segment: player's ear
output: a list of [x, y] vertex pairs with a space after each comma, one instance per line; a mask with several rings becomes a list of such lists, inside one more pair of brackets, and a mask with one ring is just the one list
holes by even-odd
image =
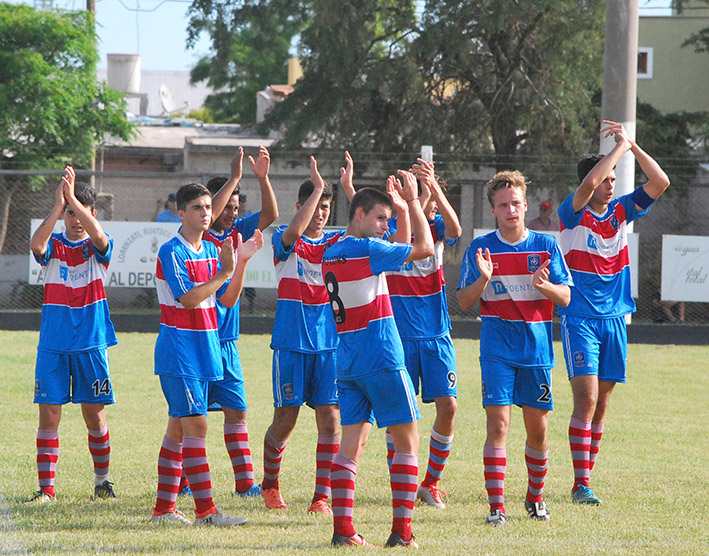
[[302, 205], [297, 201], [295, 205], [297, 210], [301, 210], [300, 209]]
[[91, 213], [92, 216], [95, 217], [96, 217], [97, 214], [97, 210], [94, 208], [92, 208]]

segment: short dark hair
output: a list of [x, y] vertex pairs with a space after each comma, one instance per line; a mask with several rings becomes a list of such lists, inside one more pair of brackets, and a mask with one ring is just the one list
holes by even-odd
[[349, 213], [349, 220], [352, 221], [355, 216], [356, 210], [361, 207], [366, 215], [368, 213], [373, 209], [376, 204], [380, 204], [392, 209], [392, 205], [391, 200], [388, 194], [376, 189], [369, 187], [364, 187], [356, 192], [351, 201]]
[[587, 153], [578, 161], [577, 168], [577, 173], [579, 181], [582, 182], [588, 174], [604, 157], [604, 155], [599, 153]]
[[93, 208], [95, 204], [97, 197], [97, 193], [88, 183], [79, 181], [75, 183], [74, 190], [74, 194], [77, 200], [84, 206]]
[[[298, 201], [301, 205], [306, 202], [311, 195], [314, 189], [314, 184], [311, 179], [307, 179], [300, 185], [298, 193]], [[331, 199], [333, 196], [333, 190], [332, 185], [325, 181], [324, 189], [320, 199]]]
[[[212, 178], [207, 182], [206, 186], [212, 195], [213, 196], [226, 184], [229, 178], [225, 176], [217, 176]], [[231, 196], [239, 194], [239, 189], [235, 188], [231, 195]]]
[[210, 197], [212, 196], [209, 190], [204, 185], [197, 183], [190, 183], [181, 186], [177, 191], [176, 196], [177, 206], [178, 210], [186, 211], [187, 204], [193, 200], [206, 195]]

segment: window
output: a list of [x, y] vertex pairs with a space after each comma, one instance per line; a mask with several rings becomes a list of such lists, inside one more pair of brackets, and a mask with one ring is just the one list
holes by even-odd
[[652, 79], [653, 75], [653, 47], [638, 47], [637, 72], [637, 79]]

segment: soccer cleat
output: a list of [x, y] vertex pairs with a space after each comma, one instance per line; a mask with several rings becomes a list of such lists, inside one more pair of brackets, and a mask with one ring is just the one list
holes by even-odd
[[525, 508], [527, 511], [530, 518], [535, 520], [544, 521], [550, 521], [550, 515], [546, 507], [546, 505], [543, 501], [537, 502], [532, 502], [528, 500], [525, 500]]
[[415, 538], [412, 533], [411, 539], [408, 541], [404, 541], [401, 536], [396, 533], [392, 532], [389, 537], [384, 546], [387, 547], [402, 547], [415, 549], [419, 548], [418, 544], [415, 542]]
[[603, 502], [598, 498], [597, 498], [590, 487], [583, 485], [578, 485], [576, 492], [572, 490], [572, 501], [578, 504], [599, 505]]
[[355, 546], [372, 547], [376, 546], [368, 542], [360, 535], [356, 534], [350, 537], [344, 536], [334, 532], [331, 542], [331, 546], [335, 547], [348, 546]]
[[90, 498], [93, 500], [99, 499], [118, 498], [113, 489], [113, 484], [107, 480], [102, 483], [102, 484], [95, 486], [94, 495]]
[[192, 496], [192, 494], [191, 487], [188, 485], [182, 489], [178, 492], [178, 497]]
[[251, 498], [260, 497], [262, 493], [260, 485], [252, 484], [246, 491], [242, 493], [235, 489], [234, 495], [243, 498]]
[[272, 488], [270, 489], [261, 489], [261, 494], [264, 500], [265, 504], [268, 509], [279, 509], [288, 510], [288, 507], [284, 501], [278, 488]]
[[447, 494], [441, 490], [435, 485], [425, 486], [422, 485], [418, 487], [417, 494], [417, 498], [427, 504], [427, 505], [441, 509], [446, 509], [446, 507], [442, 500], [442, 496], [447, 498]]
[[170, 512], [166, 512], [162, 514], [154, 514], [151, 518], [151, 522], [156, 523], [187, 525], [191, 526], [192, 522], [188, 520], [182, 512], [177, 510]]
[[214, 512], [196, 518], [193, 525], [232, 526], [244, 525], [249, 520], [246, 518], [236, 517], [222, 512], [216, 507]]
[[55, 501], [55, 497], [47, 493], [41, 489], [33, 493], [34, 494], [30, 498], [25, 501], [28, 503], [35, 503], [42, 504]]
[[496, 527], [504, 526], [506, 524], [507, 518], [504, 512], [498, 509], [499, 510], [494, 510], [489, 513], [486, 520], [486, 524]]
[[327, 515], [329, 516], [334, 514], [331, 509], [328, 505], [326, 500], [321, 499], [312, 503], [308, 509], [308, 513], [317, 514]]

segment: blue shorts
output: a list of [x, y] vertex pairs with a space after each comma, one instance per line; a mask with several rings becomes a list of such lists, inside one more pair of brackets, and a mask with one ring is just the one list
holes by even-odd
[[626, 383], [627, 335], [627, 330], [624, 316], [609, 319], [597, 319], [565, 315], [561, 316], [561, 333], [568, 375], [569, 379], [583, 375], [597, 375], [600, 381], [620, 383]]
[[336, 351], [328, 351], [313, 353], [305, 353], [287, 350], [275, 349], [273, 353], [272, 375], [273, 387], [274, 407], [299, 407], [305, 404], [311, 407], [315, 407], [338, 404], [338, 397], [336, 381]]
[[207, 415], [207, 401], [210, 384], [210, 381], [201, 380], [199, 379], [160, 375], [159, 377], [163, 393], [168, 404], [168, 414], [172, 417], [178, 418], [196, 415]]
[[114, 403], [114, 399], [107, 353], [105, 347], [87, 351], [74, 353], [62, 353], [43, 350], [38, 349], [35, 372], [35, 388], [34, 403], [44, 404], [61, 405], [71, 402], [76, 403], [99, 404], [109, 405]]
[[368, 421], [373, 424], [376, 418], [378, 428], [417, 421], [421, 417], [417, 404], [413, 386], [407, 371], [403, 370], [394, 370], [375, 373], [359, 378], [344, 380], [338, 379], [338, 388], [340, 404], [341, 425], [346, 426]]
[[416, 393], [418, 396], [420, 383], [423, 403], [430, 403], [443, 396], [457, 397], [456, 354], [449, 334], [439, 338], [422, 340], [402, 340], [405, 354], [405, 362]]
[[248, 410], [247, 409], [243, 375], [240, 358], [236, 344], [236, 340], [221, 342], [221, 355], [224, 371], [224, 378], [220, 381], [209, 382], [208, 408], [210, 411], [215, 410], [221, 410], [222, 407], [244, 411]]
[[514, 367], [504, 362], [487, 360], [481, 360], [482, 390], [483, 407], [491, 405], [515, 405], [553, 411], [553, 400], [551, 390], [551, 369]]

